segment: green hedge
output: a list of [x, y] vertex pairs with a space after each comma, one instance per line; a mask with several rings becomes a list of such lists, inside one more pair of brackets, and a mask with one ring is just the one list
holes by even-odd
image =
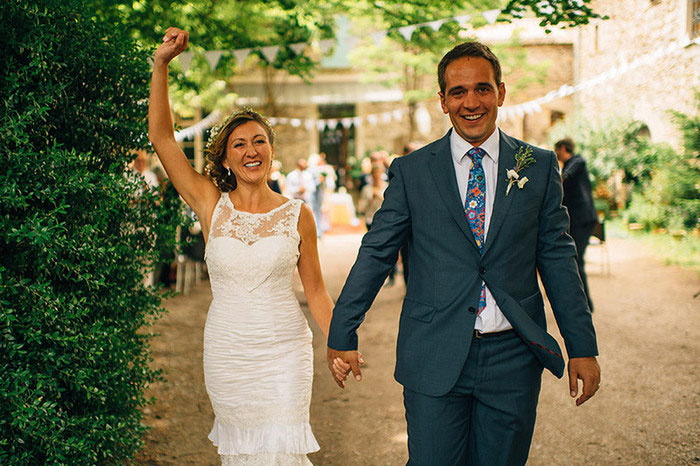
[[126, 34], [92, 18], [88, 4], [79, 0], [5, 0], [0, 8], [0, 28], [3, 32], [3, 65], [0, 69], [0, 164], [0, 382], [0, 464], [112, 464], [128, 458], [139, 448], [143, 431], [141, 408], [147, 403], [143, 390], [160, 375], [149, 367], [148, 332], [143, 329], [161, 312], [159, 291], [143, 286], [143, 271], [160, 256], [174, 247], [175, 229], [180, 219], [178, 198], [162, 198], [155, 192], [138, 193], [144, 185], [126, 169], [134, 148], [144, 147], [149, 73], [146, 51], [140, 50]]

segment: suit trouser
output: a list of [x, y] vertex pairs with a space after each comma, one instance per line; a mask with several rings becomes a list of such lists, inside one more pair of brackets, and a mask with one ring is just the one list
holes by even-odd
[[575, 243], [577, 254], [577, 263], [579, 272], [587, 299], [590, 310], [593, 311], [593, 304], [590, 296], [585, 269], [585, 261], [584, 263], [585, 252], [588, 245], [591, 234], [596, 223], [589, 223], [591, 224], [577, 225], [570, 225], [570, 234]]
[[444, 396], [432, 397], [404, 388], [404, 400], [408, 430], [409, 466], [497, 465], [522, 465], [526, 463], [534, 428], [543, 367], [532, 352], [515, 333], [498, 337], [473, 339], [465, 365], [455, 386]]

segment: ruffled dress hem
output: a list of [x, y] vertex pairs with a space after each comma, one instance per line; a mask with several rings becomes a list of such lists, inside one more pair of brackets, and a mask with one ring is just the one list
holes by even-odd
[[293, 425], [270, 425], [257, 429], [241, 429], [235, 426], [223, 424], [215, 419], [209, 438], [217, 448], [219, 455], [227, 455], [255, 454], [266, 453], [305, 454], [319, 451], [320, 447], [313, 434], [309, 423], [304, 423]]

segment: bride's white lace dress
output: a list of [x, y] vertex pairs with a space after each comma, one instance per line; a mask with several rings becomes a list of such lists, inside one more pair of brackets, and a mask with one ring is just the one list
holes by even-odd
[[320, 449], [308, 423], [313, 373], [312, 335], [292, 288], [294, 270], [298, 259], [300, 238], [297, 227], [302, 201], [291, 200], [267, 213], [255, 214], [236, 210], [227, 192], [223, 192], [215, 208], [206, 249], [206, 257], [213, 297], [208, 313], [204, 334], [204, 372], [206, 386], [216, 417], [209, 437], [217, 447], [223, 465], [309, 465], [306, 454]]

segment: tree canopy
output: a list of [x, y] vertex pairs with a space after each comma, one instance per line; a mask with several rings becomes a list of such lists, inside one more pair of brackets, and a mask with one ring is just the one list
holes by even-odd
[[[96, 15], [127, 31], [146, 47], [153, 47], [159, 43], [167, 27], [176, 26], [189, 31], [192, 50], [199, 52], [186, 75], [175, 68], [178, 79], [172, 90], [177, 109], [185, 113], [193, 106], [212, 110], [216, 102], [224, 106], [230, 105], [230, 88], [225, 85], [228, 78], [241, 72], [240, 63], [229, 53], [223, 54], [215, 70], [211, 70], [200, 52], [217, 50], [227, 51], [250, 48], [259, 56], [258, 65], [265, 68], [267, 80], [273, 80], [276, 72], [280, 70], [309, 80], [320, 63], [320, 56], [307, 53], [298, 54], [284, 45], [312, 42], [335, 37], [335, 15], [340, 14], [351, 16], [353, 23], [353, 33], [382, 29], [389, 29], [388, 37], [418, 74], [425, 58], [440, 55], [457, 39], [461, 26], [456, 23], [445, 23], [437, 32], [427, 27], [418, 29], [409, 40], [404, 38], [397, 28], [465, 14], [471, 15], [470, 22], [475, 28], [487, 23], [479, 13], [500, 8], [499, 22], [528, 15], [538, 18], [542, 27], [548, 29], [554, 26], [576, 26], [601, 17], [590, 8], [590, 0], [276, 0], [193, 0], [186, 2], [166, 0], [92, 0]], [[269, 63], [258, 47], [282, 45], [273, 63]]]

